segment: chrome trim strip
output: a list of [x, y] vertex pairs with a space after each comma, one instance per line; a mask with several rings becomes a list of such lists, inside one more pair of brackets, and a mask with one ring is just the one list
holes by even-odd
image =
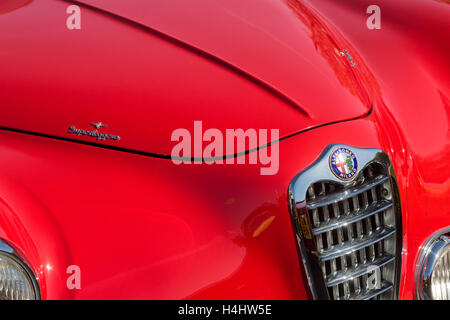
[[393, 288], [393, 286], [391, 283], [387, 282], [383, 282], [381, 289], [380, 289], [373, 291], [365, 292], [352, 297], [349, 299], [356, 300], [369, 300]]
[[321, 261], [326, 261], [337, 258], [341, 256], [346, 255], [361, 249], [365, 248], [383, 240], [395, 234], [396, 230], [393, 228], [385, 228], [372, 233], [369, 237], [362, 238], [352, 242], [345, 242], [338, 246], [333, 247], [329, 249], [323, 251], [319, 253], [319, 257]]
[[356, 211], [352, 214], [340, 216], [337, 218], [330, 219], [328, 222], [320, 224], [319, 227], [313, 229], [312, 232], [315, 235], [330, 231], [342, 227], [342, 225], [347, 224], [347, 225], [361, 220], [383, 211], [387, 210], [393, 206], [392, 202], [384, 201], [380, 201], [362, 210]]
[[326, 196], [318, 197], [317, 199], [313, 200], [307, 205], [307, 209], [313, 209], [331, 204], [349, 199], [371, 189], [372, 188], [380, 184], [381, 184], [389, 179], [387, 176], [380, 176], [375, 178], [373, 182], [366, 184], [364, 184], [356, 188], [350, 188], [346, 190], [345, 189], [335, 194], [331, 194]]
[[331, 287], [352, 279], [369, 273], [373, 271], [372, 267], [381, 267], [394, 261], [396, 257], [392, 256], [387, 256], [378, 258], [373, 261], [372, 262], [360, 265], [356, 268], [349, 269], [338, 273], [332, 276], [327, 278], [327, 287]]

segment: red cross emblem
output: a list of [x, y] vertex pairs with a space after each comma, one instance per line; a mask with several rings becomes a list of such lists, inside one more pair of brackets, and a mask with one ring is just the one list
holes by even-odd
[[337, 155], [336, 160], [336, 166], [342, 173], [346, 174], [348, 173], [347, 170], [346, 164], [345, 157], [343, 153], [341, 153]]

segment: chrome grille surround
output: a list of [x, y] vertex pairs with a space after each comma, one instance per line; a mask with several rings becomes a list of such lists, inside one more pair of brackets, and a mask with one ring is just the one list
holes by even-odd
[[[395, 173], [387, 154], [378, 149], [365, 149], [336, 144], [329, 145], [317, 160], [293, 179], [289, 187], [289, 201], [291, 216], [299, 252], [313, 299], [396, 299], [398, 295], [401, 264], [402, 234], [400, 201]], [[331, 153], [338, 147], [350, 148], [356, 155], [359, 163], [359, 171], [350, 181], [341, 181], [331, 172], [328, 161]], [[380, 273], [378, 286], [368, 286], [368, 280], [373, 278], [375, 271]]]

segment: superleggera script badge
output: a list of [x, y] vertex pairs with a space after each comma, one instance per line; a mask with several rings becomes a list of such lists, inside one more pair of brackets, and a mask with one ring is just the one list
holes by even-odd
[[81, 135], [93, 137], [103, 141], [106, 140], [120, 140], [120, 137], [116, 135], [109, 134], [97, 132], [99, 131], [97, 129], [107, 126], [100, 122], [98, 123], [91, 123], [96, 129], [95, 129], [91, 131], [87, 130], [79, 129], [74, 126], [70, 126], [68, 132], [71, 134], [76, 134], [77, 136], [81, 136]]

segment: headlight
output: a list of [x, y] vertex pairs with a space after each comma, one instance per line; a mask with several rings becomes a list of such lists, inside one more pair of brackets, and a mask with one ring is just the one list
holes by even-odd
[[444, 235], [440, 235], [429, 240], [422, 249], [418, 262], [416, 282], [416, 298], [427, 300], [450, 300], [450, 238]]
[[0, 300], [30, 300], [39, 299], [39, 290], [33, 274], [27, 265], [21, 260], [13, 249], [5, 243], [0, 240]]

